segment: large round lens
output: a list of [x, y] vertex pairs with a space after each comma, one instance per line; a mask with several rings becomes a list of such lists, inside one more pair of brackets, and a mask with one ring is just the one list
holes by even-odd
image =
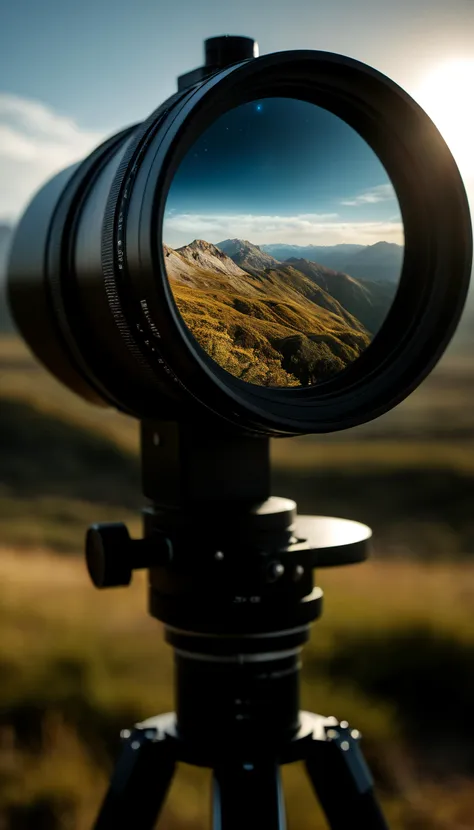
[[169, 189], [163, 226], [164, 257], [168, 277], [176, 305], [191, 334], [210, 357], [231, 374], [251, 384], [278, 387], [310, 386], [330, 379], [354, 361], [368, 347], [386, 317], [397, 290], [403, 262], [403, 227], [396, 193], [378, 157], [353, 128], [331, 112], [307, 102], [288, 98], [267, 98], [230, 109], [199, 137], [181, 162]]

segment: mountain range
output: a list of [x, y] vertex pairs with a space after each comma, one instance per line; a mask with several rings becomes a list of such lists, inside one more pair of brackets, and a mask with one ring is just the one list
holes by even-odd
[[396, 288], [395, 283], [363, 281], [310, 260], [295, 257], [283, 262], [247, 240], [227, 239], [216, 245], [196, 238], [191, 244], [175, 249], [164, 245], [165, 263], [176, 303], [190, 331], [208, 354], [228, 371], [241, 379], [261, 385], [282, 386], [309, 385], [323, 381], [345, 368], [369, 345], [390, 307]]
[[[404, 247], [396, 244], [381, 241], [372, 245], [342, 244], [331, 246], [317, 246], [313, 245], [305, 246], [278, 244], [260, 245], [263, 252], [280, 260], [297, 259], [306, 259], [364, 280], [381, 280], [393, 282], [398, 282], [401, 272], [403, 263]], [[218, 248], [226, 244], [231, 240], [227, 240], [223, 243], [219, 243]]]

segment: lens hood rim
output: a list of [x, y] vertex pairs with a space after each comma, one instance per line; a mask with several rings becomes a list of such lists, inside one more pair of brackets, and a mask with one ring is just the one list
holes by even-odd
[[[371, 420], [399, 403], [426, 377], [444, 352], [460, 318], [468, 288], [472, 254], [472, 235], [467, 198], [459, 171], [445, 142], [426, 114], [404, 90], [373, 68], [352, 59], [332, 53], [301, 50], [270, 54], [235, 66], [209, 78], [175, 106], [141, 158], [147, 167], [145, 191], [137, 195], [141, 202], [138, 226], [127, 227], [126, 243], [129, 280], [137, 297], [146, 298], [147, 311], [160, 335], [164, 361], [195, 399], [224, 418], [248, 429], [269, 434], [293, 434], [344, 429]], [[331, 110], [357, 130], [381, 160], [390, 175], [400, 203], [405, 228], [406, 252], [399, 290], [386, 320], [366, 352], [336, 378], [314, 387], [286, 390], [253, 386], [236, 379], [208, 357], [188, 331], [174, 303], [165, 268], [160, 236], [169, 185], [182, 158], [200, 133], [222, 112], [250, 100], [256, 100], [285, 91]]]

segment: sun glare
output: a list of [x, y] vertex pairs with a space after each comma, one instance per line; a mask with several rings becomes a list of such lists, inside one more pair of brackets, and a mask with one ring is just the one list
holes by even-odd
[[448, 145], [458, 165], [464, 179], [474, 179], [474, 110], [473, 103], [474, 77], [474, 59], [451, 60], [440, 65], [426, 76], [414, 94], [416, 99], [437, 126]]

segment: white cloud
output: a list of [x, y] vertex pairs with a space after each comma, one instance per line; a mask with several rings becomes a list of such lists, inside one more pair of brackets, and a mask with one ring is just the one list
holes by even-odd
[[302, 214], [291, 216], [239, 214], [231, 215], [219, 215], [182, 213], [171, 216], [165, 219], [163, 230], [164, 241], [172, 246], [190, 243], [195, 238], [202, 238], [213, 243], [221, 241], [225, 238], [245, 238], [256, 244], [277, 242], [293, 244], [311, 244], [330, 245], [342, 243], [371, 244], [380, 241], [394, 242], [403, 245], [403, 226], [401, 221], [344, 222], [335, 214]]
[[6, 93], [0, 93], [0, 221], [13, 221], [20, 216], [34, 192], [55, 173], [84, 157], [103, 140], [104, 135], [98, 132], [82, 129], [73, 119], [59, 114], [41, 102], [23, 98]]
[[193, 214], [182, 213], [171, 216], [165, 220], [166, 229], [186, 233], [194, 233], [198, 232], [203, 235], [209, 234], [218, 235], [224, 233], [240, 237], [250, 234], [256, 234], [277, 232], [289, 233], [293, 231], [299, 233], [311, 230], [316, 224], [337, 218], [338, 214], [303, 214], [292, 216], [240, 214], [231, 215]]
[[341, 201], [341, 204], [345, 206], [359, 206], [369, 204], [376, 204], [378, 203], [392, 200], [396, 198], [394, 189], [392, 185], [388, 183], [375, 187], [356, 196], [350, 199]]

